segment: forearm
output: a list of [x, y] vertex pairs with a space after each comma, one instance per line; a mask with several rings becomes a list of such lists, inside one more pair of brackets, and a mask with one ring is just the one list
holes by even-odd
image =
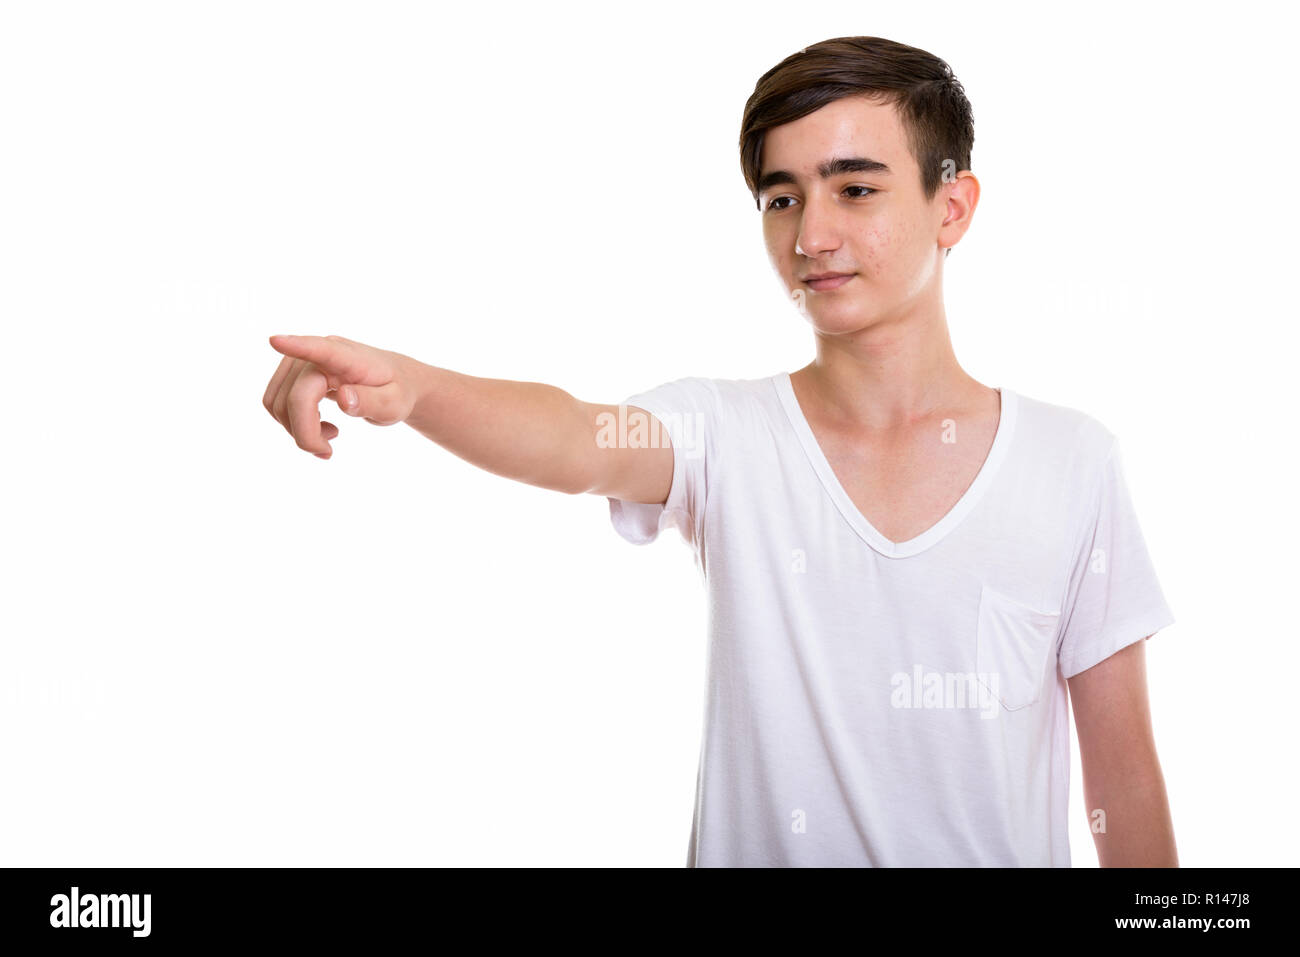
[[564, 390], [542, 383], [475, 377], [411, 360], [412, 376], [418, 396], [406, 423], [425, 437], [473, 465], [493, 473], [536, 486], [574, 494], [585, 489], [580, 443], [588, 430], [582, 403]]
[[[1137, 778], [1111, 786], [1088, 786], [1086, 779], [1084, 789], [1100, 867], [1179, 867], [1171, 816], [1164, 780], [1158, 765]], [[1104, 816], [1095, 815], [1096, 810], [1104, 811]]]

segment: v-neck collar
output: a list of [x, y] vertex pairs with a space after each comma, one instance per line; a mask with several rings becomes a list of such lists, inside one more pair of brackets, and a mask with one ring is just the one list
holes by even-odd
[[1008, 451], [1015, 427], [1017, 408], [1016, 392], [1004, 387], [995, 387], [1001, 396], [999, 421], [992, 445], [976, 477], [956, 504], [930, 528], [910, 540], [897, 543], [891, 541], [873, 527], [853, 502], [838, 480], [801, 409], [791, 383], [789, 373], [781, 372], [771, 379], [792, 426], [812, 466], [830, 497], [849, 524], [868, 545], [886, 557], [901, 558], [918, 554], [940, 541], [971, 511], [991, 484]]

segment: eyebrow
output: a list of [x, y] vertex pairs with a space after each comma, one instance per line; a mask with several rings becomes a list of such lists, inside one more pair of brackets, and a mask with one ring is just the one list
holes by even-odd
[[[888, 175], [893, 172], [885, 163], [865, 157], [837, 157], [822, 162], [816, 169], [822, 180], [848, 173], [866, 173]], [[775, 185], [796, 184], [796, 177], [788, 170], [774, 170], [761, 176], [758, 182], [758, 192], [761, 193]]]

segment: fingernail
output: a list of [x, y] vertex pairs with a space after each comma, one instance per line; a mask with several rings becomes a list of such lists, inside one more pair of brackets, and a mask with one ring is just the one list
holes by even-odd
[[328, 460], [332, 453], [314, 453], [317, 457]]

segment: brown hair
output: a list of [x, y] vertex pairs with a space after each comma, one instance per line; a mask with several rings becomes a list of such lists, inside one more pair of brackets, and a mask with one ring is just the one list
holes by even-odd
[[972, 108], [961, 85], [946, 62], [925, 51], [880, 37], [843, 37], [821, 41], [787, 57], [761, 76], [745, 106], [739, 140], [743, 175], [758, 207], [758, 179], [765, 131], [808, 115], [829, 103], [847, 96], [864, 95], [896, 106], [920, 170], [925, 199], [932, 200], [942, 181], [944, 160], [953, 160], [957, 171], [970, 169], [974, 136]]

